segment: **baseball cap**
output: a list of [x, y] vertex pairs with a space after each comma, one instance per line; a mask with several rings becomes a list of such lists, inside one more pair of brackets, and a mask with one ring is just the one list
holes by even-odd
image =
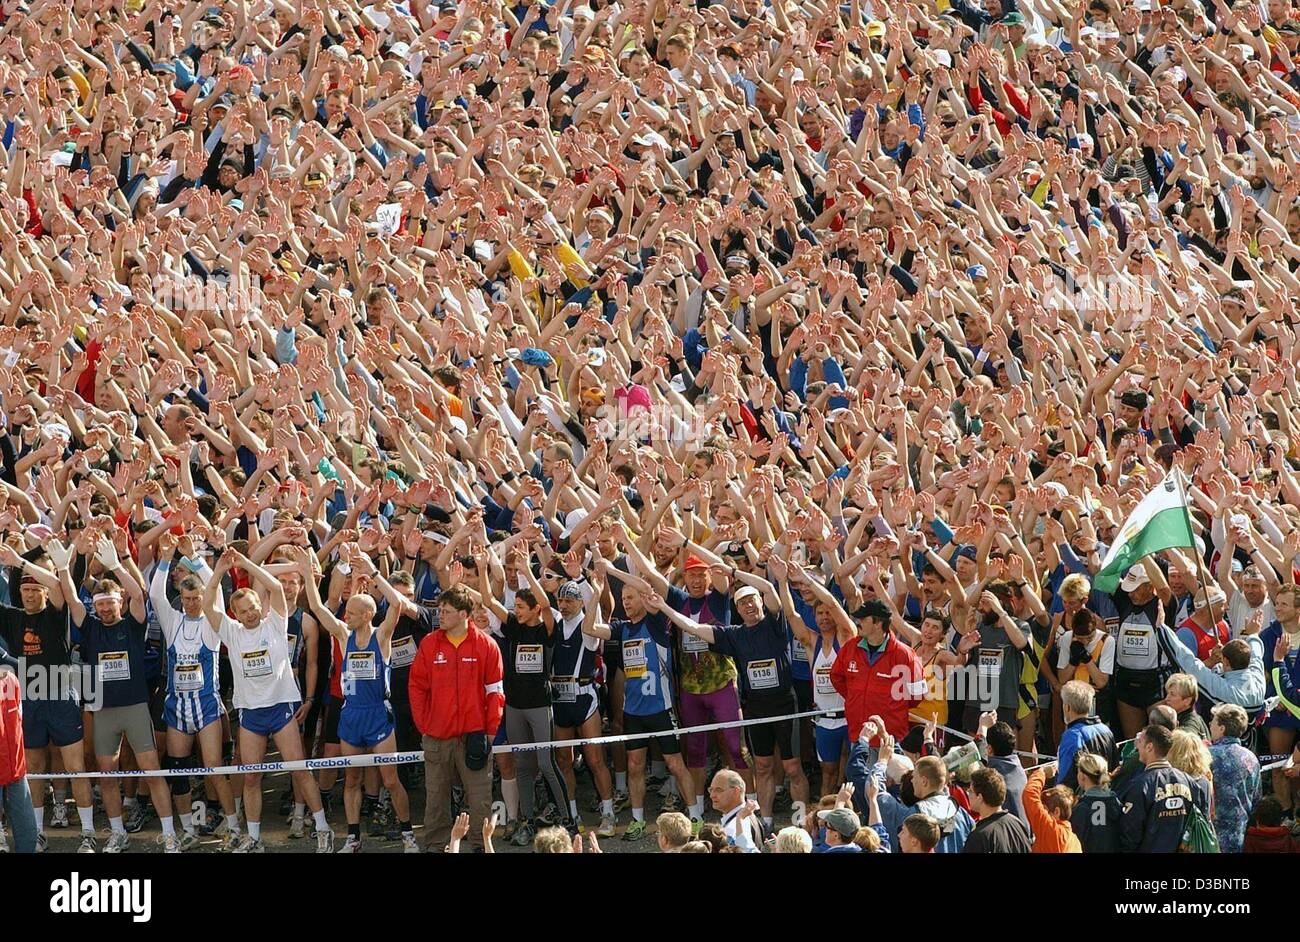
[[687, 559], [684, 565], [684, 570], [704, 569], [708, 569], [708, 564], [698, 556], [691, 554]]
[[1148, 397], [1146, 393], [1139, 390], [1129, 390], [1122, 394], [1120, 400], [1123, 405], [1138, 409], [1146, 409], [1148, 402]]
[[898, 744], [903, 752], [918, 755], [922, 752], [924, 740], [922, 727], [918, 726], [913, 726]]
[[1219, 587], [1211, 587], [1208, 591], [1204, 590], [1198, 591], [1193, 595], [1193, 611], [1199, 611], [1207, 607], [1207, 605], [1222, 605], [1226, 603], [1226, 595]]
[[818, 819], [825, 823], [827, 827], [835, 831], [846, 840], [852, 838], [861, 826], [860, 820], [857, 814], [848, 808], [834, 808], [836, 809], [822, 810], [817, 812]]
[[1131, 567], [1121, 581], [1119, 587], [1126, 592], [1131, 592], [1140, 586], [1149, 582], [1149, 580], [1144, 566], [1140, 563]]
[[1012, 11], [1003, 16], [999, 22], [1007, 26], [1018, 25], [1024, 25], [1025, 21], [1023, 14], [1017, 11]]
[[762, 595], [757, 588], [748, 585], [744, 585], [735, 592], [733, 601], [737, 604], [747, 598], [752, 597], [758, 598]]

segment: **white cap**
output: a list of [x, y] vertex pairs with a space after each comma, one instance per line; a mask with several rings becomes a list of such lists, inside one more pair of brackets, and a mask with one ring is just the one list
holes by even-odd
[[570, 534], [588, 515], [586, 510], [578, 508], [569, 512], [564, 521], [565, 526], [560, 535], [560, 539], [567, 538]]
[[1126, 592], [1131, 592], [1140, 586], [1149, 582], [1144, 564], [1138, 562], [1131, 567], [1120, 583], [1120, 588]]

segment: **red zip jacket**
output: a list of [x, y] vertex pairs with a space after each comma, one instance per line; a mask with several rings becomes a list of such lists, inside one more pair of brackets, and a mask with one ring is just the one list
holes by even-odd
[[490, 739], [495, 737], [501, 721], [504, 705], [503, 666], [500, 648], [488, 635], [471, 624], [467, 636], [458, 647], [449, 642], [444, 628], [433, 632], [421, 641], [409, 674], [408, 685], [412, 717], [420, 732], [435, 739], [453, 739], [470, 733], [485, 732]]
[[21, 686], [16, 676], [8, 671], [0, 672], [0, 786], [6, 786], [22, 779], [27, 773], [23, 734], [23, 726], [21, 708]]
[[921, 702], [926, 691], [922, 664], [914, 651], [902, 642], [891, 632], [882, 653], [873, 664], [869, 664], [866, 650], [860, 646], [860, 638], [855, 638], [841, 647], [831, 671], [832, 686], [845, 699], [845, 711], [850, 742], [856, 742], [866, 721], [873, 715], [878, 715], [885, 723], [888, 732], [897, 739], [903, 738], [910, 728], [909, 712]]

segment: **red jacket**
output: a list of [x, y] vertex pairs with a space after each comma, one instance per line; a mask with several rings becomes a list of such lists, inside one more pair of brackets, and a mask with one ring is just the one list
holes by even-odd
[[872, 665], [868, 663], [866, 650], [860, 646], [860, 638], [855, 638], [841, 647], [831, 671], [831, 680], [835, 689], [844, 699], [850, 742], [856, 742], [867, 719], [874, 715], [881, 716], [890, 734], [899, 740], [906, 735], [910, 727], [909, 712], [922, 701], [926, 688], [922, 664], [914, 651], [891, 632], [882, 653]]
[[4, 670], [0, 675], [0, 786], [6, 786], [24, 778], [27, 772], [23, 734], [23, 725], [21, 707], [21, 687], [16, 675]]
[[1300, 840], [1292, 836], [1289, 827], [1257, 826], [1248, 827], [1245, 835], [1243, 853], [1300, 853]]
[[453, 739], [470, 733], [485, 732], [489, 738], [495, 737], [501, 721], [504, 706], [503, 665], [500, 648], [489, 636], [471, 624], [466, 637], [458, 646], [452, 644], [444, 630], [440, 629], [425, 637], [420, 644], [409, 674], [408, 685], [412, 717], [420, 732], [435, 739]]

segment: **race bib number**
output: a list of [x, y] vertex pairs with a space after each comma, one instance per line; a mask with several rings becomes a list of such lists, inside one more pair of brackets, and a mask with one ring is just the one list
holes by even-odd
[[683, 633], [683, 652], [691, 654], [698, 654], [707, 652], [709, 647], [707, 642], [693, 634]]
[[561, 703], [575, 703], [577, 699], [578, 688], [577, 677], [553, 678], [551, 684], [553, 701]]
[[1150, 656], [1152, 649], [1152, 630], [1145, 627], [1138, 627], [1132, 628], [1126, 627], [1121, 630], [1121, 644], [1122, 652], [1125, 656], [1136, 658]]
[[377, 679], [377, 668], [374, 653], [370, 651], [348, 653], [347, 659], [347, 670], [353, 681], [372, 681]]
[[297, 652], [300, 639], [298, 635], [289, 635], [287, 640], [288, 640], [289, 662], [293, 664], [296, 660]]
[[179, 693], [198, 691], [202, 689], [204, 682], [204, 675], [201, 663], [176, 665], [174, 674], [175, 690]]
[[775, 659], [749, 662], [746, 669], [751, 689], [771, 689], [778, 687], [778, 671]]
[[625, 674], [628, 679], [637, 679], [645, 676], [647, 666], [646, 643], [644, 639], [630, 641], [624, 641], [622, 647]]
[[791, 650], [792, 658], [799, 661], [808, 662], [809, 658], [807, 649], [803, 643], [794, 640], [791, 646]]
[[393, 668], [404, 668], [413, 663], [417, 650], [417, 646], [413, 637], [408, 636], [404, 638], [393, 641], [390, 654], [390, 663]]
[[101, 652], [98, 660], [103, 681], [108, 682], [129, 681], [131, 677], [129, 655], [127, 651]]
[[1004, 653], [1002, 649], [996, 649], [980, 648], [978, 655], [978, 672], [981, 677], [988, 679], [998, 679], [1001, 673]]
[[543, 669], [543, 646], [539, 644], [533, 645], [519, 645], [516, 650], [515, 665], [516, 672], [520, 674], [540, 674]]
[[836, 692], [831, 679], [831, 666], [818, 667], [815, 673], [815, 692], [820, 695], [834, 695]]
[[241, 659], [242, 673], [245, 678], [253, 678], [269, 676], [273, 673], [268, 649], [259, 649], [241, 653]]

